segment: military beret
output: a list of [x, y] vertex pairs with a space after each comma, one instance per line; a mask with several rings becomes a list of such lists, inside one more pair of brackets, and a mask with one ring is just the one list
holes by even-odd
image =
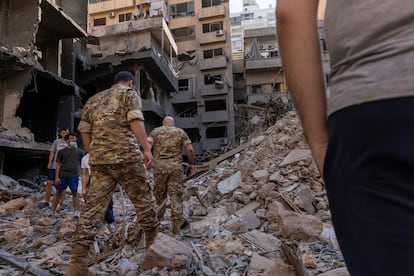
[[121, 81], [126, 81], [124, 82], [130, 81], [134, 81], [135, 79], [133, 74], [127, 71], [121, 71], [117, 73], [114, 79], [114, 82], [117, 83]]

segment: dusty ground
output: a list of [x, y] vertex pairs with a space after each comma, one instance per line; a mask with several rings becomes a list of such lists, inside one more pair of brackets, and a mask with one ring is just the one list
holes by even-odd
[[[299, 120], [294, 112], [290, 112], [261, 135], [249, 141], [245, 148], [218, 164], [215, 168], [202, 173], [185, 183], [184, 210], [190, 224], [180, 236], [172, 236], [168, 212], [161, 223], [160, 230], [161, 234], [146, 256], [138, 231], [132, 227], [135, 216], [131, 203], [119, 190], [114, 196], [116, 224], [116, 233], [110, 233], [107, 227], [103, 226], [90, 253], [90, 270], [100, 275], [303, 275], [348, 275], [332, 228], [326, 192], [303, 137]], [[62, 275], [67, 266], [71, 252], [70, 241], [77, 222], [70, 208], [53, 213], [48, 209], [39, 208], [38, 204], [44, 200], [43, 189], [36, 190], [21, 186], [4, 176], [0, 185], [0, 249], [54, 275]], [[23, 270], [0, 260], [0, 275], [21, 275]], [[65, 203], [71, 205], [71, 195], [67, 194]]]

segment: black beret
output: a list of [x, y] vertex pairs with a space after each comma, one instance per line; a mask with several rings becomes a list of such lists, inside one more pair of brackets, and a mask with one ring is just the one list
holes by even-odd
[[135, 79], [133, 74], [127, 71], [121, 71], [117, 73], [114, 79], [114, 82], [117, 83], [121, 81], [127, 82], [128, 81], [134, 81]]

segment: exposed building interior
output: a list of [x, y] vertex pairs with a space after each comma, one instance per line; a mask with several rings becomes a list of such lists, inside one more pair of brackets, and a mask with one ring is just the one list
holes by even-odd
[[[57, 128], [65, 126], [73, 131], [81, 109], [81, 97], [84, 92], [76, 83], [75, 65], [83, 59], [81, 52], [73, 53], [74, 49], [81, 49], [82, 39], [87, 36], [85, 29], [87, 13], [84, 1], [76, 0], [71, 4], [58, 1], [21, 1], [1, 0], [0, 35], [0, 102], [2, 106], [0, 114], [1, 125], [0, 142], [0, 172], [18, 179], [24, 177], [35, 177], [45, 173], [50, 144], [56, 137]], [[72, 4], [79, 4], [75, 9]], [[11, 164], [21, 164], [16, 166]]]

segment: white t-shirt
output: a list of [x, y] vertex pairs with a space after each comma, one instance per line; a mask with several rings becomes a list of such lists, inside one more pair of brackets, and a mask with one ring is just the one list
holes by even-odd
[[55, 153], [51, 168], [54, 169], [56, 169], [56, 161], [58, 152], [62, 149], [66, 148], [68, 146], [66, 142], [61, 140], [59, 137], [57, 140], [56, 138], [52, 144], [50, 151]]
[[84, 169], [84, 168], [88, 169], [88, 173], [90, 174], [91, 173], [90, 169], [89, 160], [89, 153], [84, 156], [83, 157], [81, 160], [81, 168]]

